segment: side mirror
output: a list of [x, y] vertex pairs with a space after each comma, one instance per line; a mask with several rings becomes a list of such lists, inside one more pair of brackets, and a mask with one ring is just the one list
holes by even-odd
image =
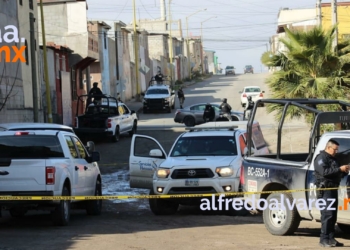
[[141, 93], [141, 96], [145, 96], [145, 93]]
[[150, 151], [149, 155], [152, 157], [162, 157], [163, 155], [162, 151], [158, 149], [154, 149]]
[[136, 112], [133, 110], [131, 110], [131, 114], [135, 114]]
[[96, 151], [93, 151], [91, 154], [90, 158], [89, 156], [89, 163], [96, 162], [100, 161], [100, 153]]
[[93, 141], [88, 141], [87, 144], [86, 149], [87, 147], [87, 149], [90, 154], [95, 151], [95, 145]]

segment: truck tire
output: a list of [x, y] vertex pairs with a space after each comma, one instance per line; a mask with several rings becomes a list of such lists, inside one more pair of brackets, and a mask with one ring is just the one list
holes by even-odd
[[134, 121], [132, 129], [129, 133], [129, 134], [131, 137], [136, 133], [137, 129], [137, 123], [138, 122]]
[[[59, 226], [64, 226], [68, 225], [70, 218], [70, 210], [71, 204], [70, 200], [61, 200], [59, 204], [55, 209], [52, 215], [53, 217], [53, 221], [54, 225]], [[62, 192], [62, 196], [68, 196], [70, 195], [69, 190], [67, 186], [64, 186]]]
[[341, 231], [346, 234], [349, 234], [350, 230], [350, 225], [339, 223], [337, 223], [338, 226]]
[[120, 138], [120, 133], [119, 128], [120, 127], [116, 126], [115, 132], [113, 136], [112, 137], [112, 142], [118, 142]]
[[186, 116], [183, 121], [184, 121], [184, 124], [189, 127], [195, 126], [195, 120], [194, 118], [190, 116]]
[[[178, 209], [179, 205], [179, 204], [171, 202], [161, 198], [157, 199], [156, 199], [152, 198], [154, 199], [149, 199], [149, 203], [151, 211], [156, 215], [171, 215], [176, 213]], [[150, 192], [150, 195], [154, 195], [154, 193], [152, 189]]]
[[[267, 204], [267, 208], [263, 210], [263, 219], [266, 229], [273, 235], [280, 235], [278, 236], [286, 235], [290, 235], [294, 233], [298, 229], [300, 222], [300, 216], [295, 205], [291, 211], [286, 203], [287, 198], [289, 200], [289, 204], [292, 204], [293, 198], [291, 193], [272, 193], [268, 196], [266, 204]], [[275, 210], [271, 210], [272, 205], [276, 203], [276, 199], [280, 208]], [[281, 195], [284, 194], [284, 209], [281, 208]]]
[[[91, 201], [87, 201], [86, 208], [87, 214], [90, 215], [100, 215], [102, 210], [102, 200], [89, 200]], [[96, 180], [95, 191], [95, 196], [102, 196], [101, 184], [100, 180]]]

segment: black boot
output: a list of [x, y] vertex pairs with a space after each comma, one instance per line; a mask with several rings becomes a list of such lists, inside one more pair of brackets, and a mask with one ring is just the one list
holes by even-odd
[[337, 241], [338, 240], [332, 239], [330, 240], [329, 241], [329, 245], [330, 243], [333, 247], [337, 247], [344, 246], [344, 244]]
[[326, 248], [330, 247], [333, 247], [332, 243], [331, 245], [329, 241], [330, 240], [321, 240], [319, 244], [321, 247], [328, 247]]

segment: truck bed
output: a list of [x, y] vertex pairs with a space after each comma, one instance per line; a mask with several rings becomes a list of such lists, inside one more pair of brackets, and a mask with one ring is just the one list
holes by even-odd
[[78, 120], [79, 128], [107, 128], [107, 124], [108, 114], [105, 115], [101, 114], [93, 114], [89, 115], [83, 115], [78, 117]]
[[[306, 161], [309, 154], [307, 153], [286, 153], [284, 154], [280, 154], [280, 158], [279, 160], [300, 162], [304, 162]], [[251, 159], [258, 158], [258, 159], [262, 158], [273, 159], [278, 160], [276, 157], [277, 157], [277, 154], [270, 154], [266, 155], [258, 155], [250, 157], [249, 156], [249, 160]]]

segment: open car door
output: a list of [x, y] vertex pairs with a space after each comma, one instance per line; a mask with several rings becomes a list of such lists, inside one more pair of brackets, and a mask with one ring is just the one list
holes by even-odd
[[130, 186], [132, 188], [138, 188], [153, 189], [153, 177], [154, 173], [163, 161], [167, 158], [167, 154], [165, 152], [163, 148], [158, 141], [153, 138], [148, 136], [134, 134], [132, 139], [129, 160]]

